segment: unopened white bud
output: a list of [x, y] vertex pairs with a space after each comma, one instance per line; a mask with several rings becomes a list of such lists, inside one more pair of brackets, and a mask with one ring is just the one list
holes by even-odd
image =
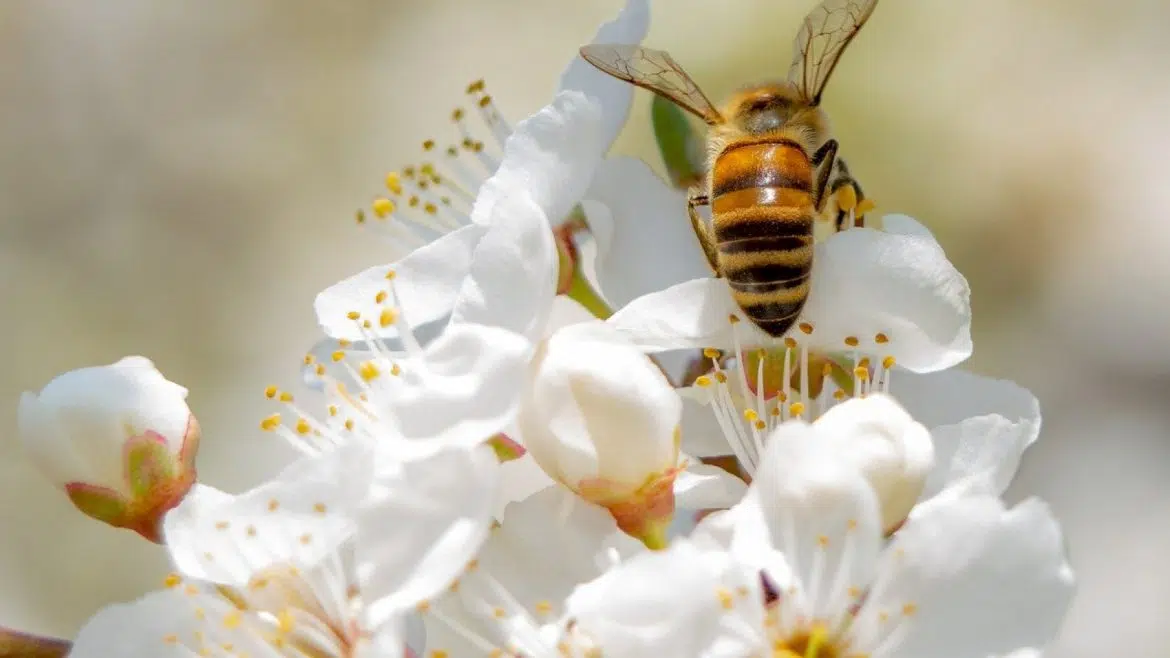
[[549, 475], [587, 499], [610, 509], [621, 528], [645, 541], [646, 523], [668, 523], [673, 513], [673, 482], [678, 467], [681, 400], [659, 368], [641, 351], [604, 324], [571, 325], [555, 332], [542, 346], [533, 360], [533, 379], [521, 407], [519, 422], [524, 442], [532, 457]]
[[48, 383], [39, 394], [27, 392], [22, 395], [18, 413], [19, 434], [31, 458], [50, 480], [64, 488], [76, 506], [84, 513], [114, 526], [132, 529], [155, 542], [162, 514], [179, 503], [195, 481], [195, 458], [200, 436], [199, 427], [185, 401], [187, 390], [165, 378], [146, 357], [130, 356], [110, 365], [83, 368], [63, 373]]

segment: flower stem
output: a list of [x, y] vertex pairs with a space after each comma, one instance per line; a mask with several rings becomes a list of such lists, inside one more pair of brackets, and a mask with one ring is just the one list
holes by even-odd
[[596, 317], [602, 320], [608, 319], [614, 312], [594, 289], [579, 268], [575, 268], [571, 281], [565, 294], [572, 299], [580, 304]]

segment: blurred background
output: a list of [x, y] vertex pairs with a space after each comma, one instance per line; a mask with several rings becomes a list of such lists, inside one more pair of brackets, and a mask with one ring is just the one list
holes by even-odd
[[[15, 411], [20, 391], [38, 389], [60, 371], [141, 353], [191, 391], [189, 401], [205, 428], [199, 473], [210, 484], [239, 491], [274, 471], [289, 456], [257, 423], [269, 411], [261, 392], [270, 383], [293, 384], [303, 351], [317, 338], [311, 298], [335, 279], [385, 260], [387, 251], [352, 225], [352, 211], [379, 189], [384, 172], [418, 160], [423, 139], [452, 137], [447, 119], [469, 81], [482, 77], [506, 114], [516, 121], [547, 102], [565, 63], [622, 4], [619, 0], [398, 1], [206, 0], [202, 2], [13, 0], [0, 7], [0, 327], [6, 365], [0, 388], [0, 624], [70, 637], [99, 606], [155, 588], [168, 569], [162, 550], [83, 518], [29, 466], [17, 441]], [[1044, 407], [1044, 429], [1012, 491], [1047, 498], [1063, 521], [1081, 591], [1052, 657], [1167, 656], [1170, 632], [1162, 617], [1170, 569], [1170, 309], [1170, 194], [1163, 161], [1170, 150], [1170, 5], [1152, 0], [986, 0], [958, 2], [885, 1], [842, 62], [825, 98], [851, 168], [883, 211], [907, 212], [930, 226], [973, 288], [975, 354], [967, 367], [1031, 387]], [[749, 81], [784, 75], [798, 22], [813, 0], [657, 0], [648, 44], [672, 51], [713, 97]], [[648, 122], [649, 95], [642, 93], [616, 150], [658, 163]]]

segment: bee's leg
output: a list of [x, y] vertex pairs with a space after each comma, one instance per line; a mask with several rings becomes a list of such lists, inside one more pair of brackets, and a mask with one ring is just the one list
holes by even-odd
[[867, 200], [858, 181], [851, 176], [847, 165], [843, 158], [837, 158], [836, 167], [830, 184], [831, 196], [837, 200], [837, 208], [836, 227], [838, 231], [848, 228], [864, 226], [864, 214], [874, 207], [872, 201]]
[[688, 195], [687, 210], [695, 234], [712, 270], [718, 274], [717, 259], [717, 246], [711, 229], [699, 214], [696, 208], [702, 205], [708, 205], [709, 201], [708, 196], [704, 194], [699, 194], [697, 188], [692, 188]]
[[813, 194], [813, 203], [818, 213], [823, 212], [827, 199], [825, 191], [837, 160], [838, 143], [836, 139], [829, 139], [812, 154], [810, 161], [817, 173]]

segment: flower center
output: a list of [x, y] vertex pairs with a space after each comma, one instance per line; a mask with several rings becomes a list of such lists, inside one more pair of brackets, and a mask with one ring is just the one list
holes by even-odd
[[[776, 340], [769, 346], [744, 351], [739, 337], [735, 339], [737, 358], [713, 348], [704, 349], [702, 360], [710, 363], [706, 373], [693, 379], [699, 399], [709, 404], [734, 454], [750, 475], [754, 472], [763, 451], [764, 438], [779, 424], [792, 420], [814, 420], [838, 403], [851, 398], [861, 398], [871, 393], [890, 393], [892, 372], [897, 360], [882, 351], [892, 340], [887, 333], [879, 333], [864, 341], [856, 336], [845, 336], [840, 351], [831, 352], [811, 346], [816, 328], [806, 321], [798, 325], [797, 337], [789, 336]], [[737, 316], [730, 316], [734, 334], [741, 321]]]
[[[773, 639], [772, 644], [772, 652], [773, 658], [846, 658], [845, 654], [840, 651], [836, 643], [832, 641], [827, 630], [820, 626], [814, 626], [811, 630], [800, 632], [791, 637], [784, 639]], [[860, 658], [854, 656], [850, 656], [847, 658]]]
[[469, 111], [459, 107], [452, 111], [451, 119], [459, 136], [448, 147], [440, 147], [434, 138], [421, 143], [426, 160], [387, 174], [385, 180], [386, 191], [376, 196], [369, 207], [375, 221], [371, 221], [365, 210], [359, 209], [355, 216], [358, 224], [375, 231], [401, 248], [401, 256], [437, 237], [466, 224], [479, 187], [499, 167], [501, 148], [512, 130], [485, 90], [484, 82], [480, 80], [468, 85], [467, 93], [479, 121], [489, 134], [485, 141], [478, 138], [468, 119]]

